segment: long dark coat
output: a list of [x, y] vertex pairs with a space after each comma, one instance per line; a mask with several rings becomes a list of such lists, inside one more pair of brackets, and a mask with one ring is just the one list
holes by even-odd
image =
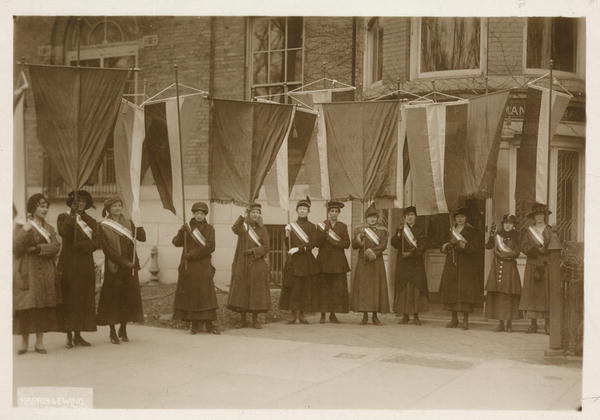
[[[423, 255], [427, 247], [427, 236], [424, 228], [416, 223], [411, 227], [409, 226], [417, 242], [416, 248], [403, 236], [403, 225], [399, 228], [397, 233], [391, 239], [391, 245], [398, 249], [395, 278], [395, 290], [398, 292], [404, 288], [409, 281], [418, 289], [420, 293], [428, 296], [428, 288]], [[403, 257], [403, 252], [410, 252], [409, 256]]]
[[[549, 270], [550, 254], [540, 252], [539, 246], [528, 231], [528, 229], [524, 229], [521, 233], [521, 239], [520, 246], [523, 253], [527, 256], [522, 293], [519, 309], [524, 311], [541, 312], [549, 312]], [[552, 230], [550, 226], [546, 226], [543, 232], [544, 244], [544, 249], [547, 253], [548, 246], [553, 235], [557, 235]]]
[[60, 311], [62, 327], [65, 331], [96, 331], [95, 306], [95, 268], [93, 256], [93, 252], [99, 248], [99, 243], [96, 220], [84, 212], [80, 214], [82, 219], [93, 231], [92, 238], [88, 237], [76, 222], [74, 215], [65, 213], [59, 215], [57, 221], [58, 232], [62, 238], [62, 247], [58, 263], [58, 278], [61, 283], [63, 298], [63, 304]]
[[[365, 233], [363, 240], [358, 239], [359, 234], [363, 231], [364, 227], [357, 227], [354, 231], [353, 236], [352, 247], [359, 250], [359, 253], [352, 281], [351, 309], [356, 312], [377, 312], [386, 313], [390, 311], [385, 267], [383, 259], [383, 253], [387, 247], [388, 237], [388, 232], [386, 228], [382, 226], [377, 226], [373, 229], [379, 238], [379, 245], [376, 245]], [[371, 249], [375, 254], [377, 258], [373, 261], [367, 261], [365, 254], [366, 249]]]
[[[115, 247], [109, 241], [106, 230], [111, 228], [103, 227], [101, 223], [98, 230], [102, 249], [105, 255], [105, 263], [104, 278], [98, 306], [97, 325], [109, 325], [124, 322], [143, 322], [144, 318], [138, 272], [140, 268], [138, 257], [136, 253], [133, 274], [132, 269], [127, 267], [127, 263], [133, 262], [134, 254], [134, 246], [132, 241], [120, 235], [119, 237], [121, 252], [119, 253]], [[143, 227], [137, 227], [130, 221], [131, 232], [136, 231], [136, 241], [145, 242], [146, 234]]]
[[[333, 226], [329, 220], [324, 221], [326, 229], [325, 232], [318, 228], [317, 237], [318, 250], [317, 261], [319, 266], [320, 274], [314, 277], [313, 288], [314, 295], [312, 300], [314, 311], [321, 312], [334, 312], [347, 313], [349, 309], [349, 298], [347, 280], [347, 273], [350, 269], [344, 250], [350, 248], [350, 240], [347, 226], [343, 222], [337, 221]], [[336, 233], [340, 239], [339, 241], [332, 238], [326, 231], [330, 229]]]
[[[442, 275], [440, 287], [441, 301], [446, 305], [466, 304], [468, 306], [479, 306], [482, 304], [483, 290], [483, 280], [482, 276], [479, 272], [480, 263], [479, 258], [479, 252], [482, 248], [482, 241], [478, 232], [470, 225], [466, 224], [461, 233], [467, 241], [465, 248], [461, 248], [457, 245], [454, 247], [449, 247], [441, 251], [446, 253], [445, 263]], [[448, 236], [450, 242], [451, 235]]]
[[298, 218], [297, 223], [304, 231], [308, 235], [309, 243], [305, 243], [291, 230], [289, 234], [289, 238], [286, 241], [286, 250], [296, 247], [300, 250], [292, 255], [287, 255], [286, 261], [284, 267], [283, 284], [280, 297], [279, 308], [285, 310], [295, 310], [308, 311], [312, 309], [313, 289], [314, 278], [319, 272], [318, 262], [312, 253], [312, 249], [317, 246], [318, 239], [316, 226], [305, 218]]
[[486, 284], [485, 290], [489, 292], [498, 292], [506, 294], [517, 295], [521, 295], [521, 283], [516, 261], [520, 253], [519, 240], [519, 236], [518, 231], [514, 230], [508, 231], [500, 230], [497, 234], [501, 236], [507, 247], [511, 249], [511, 252], [504, 252], [496, 249], [495, 238], [491, 235], [486, 245], [486, 249], [494, 249], [494, 254], [492, 263]]
[[[212, 311], [217, 309], [218, 305], [213, 281], [215, 270], [211, 262], [211, 255], [215, 249], [215, 232], [213, 227], [205, 221], [201, 222], [192, 219], [187, 228], [182, 227], [172, 241], [173, 245], [177, 247], [186, 247], [182, 252], [179, 267], [179, 271], [174, 303], [175, 314], [182, 313]], [[197, 228], [207, 241], [205, 246], [193, 237], [191, 232]]]
[[233, 231], [238, 237], [234, 259], [232, 265], [232, 275], [227, 307], [231, 310], [238, 312], [267, 312], [271, 306], [270, 288], [269, 286], [270, 270], [267, 260], [269, 249], [269, 237], [266, 227], [260, 223], [249, 223], [260, 238], [260, 247], [253, 241], [244, 226], [245, 218], [240, 215], [232, 227]]

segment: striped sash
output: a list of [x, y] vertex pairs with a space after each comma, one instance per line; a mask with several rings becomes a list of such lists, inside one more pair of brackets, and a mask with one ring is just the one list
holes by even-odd
[[117, 222], [110, 219], [105, 219], [100, 223], [103, 225], [111, 229], [117, 233], [132, 241], [132, 242], [136, 242], [135, 241], [130, 230], [123, 226]]
[[465, 242], [466, 244], [467, 242], [467, 241], [462, 234], [457, 231], [453, 226], [450, 230], [451, 232], [451, 234], [456, 240]]
[[246, 231], [251, 239], [258, 247], [262, 246], [259, 235], [256, 232], [250, 225], [244, 222], [244, 227]]
[[500, 235], [496, 234], [495, 237], [496, 246], [499, 251], [506, 252], [512, 252], [512, 250], [504, 243], [503, 239]]
[[380, 240], [378, 236], [371, 228], [367, 227], [363, 229], [368, 238], [377, 246], [380, 244]]
[[406, 239], [410, 244], [416, 248], [417, 248], [417, 242], [412, 231], [409, 226], [405, 224], [403, 227], [403, 234]]
[[51, 236], [49, 232], [40, 224], [35, 220], [34, 219], [30, 219], [29, 221], [32, 226], [47, 242], [47, 243], [51, 243]]
[[[335, 241], [341, 241], [341, 238], [337, 233], [333, 231], [333, 228], [332, 228], [328, 230], [328, 236]], [[325, 231], [326, 226], [324, 222], [320, 222], [319, 224], [318, 222], [318, 227], [323, 231]]]
[[538, 243], [538, 246], [544, 246], [544, 240], [543, 235], [541, 235], [532, 227], [534, 226], [529, 226], [528, 229], [529, 232], [534, 240], [534, 241]]
[[206, 246], [207, 245], [207, 241], [203, 234], [200, 232], [198, 228], [191, 229], [191, 227], [190, 226], [186, 226], [190, 232], [193, 238], [198, 244], [202, 246]]
[[292, 230], [300, 240], [307, 244], [310, 242], [308, 234], [299, 226], [297, 222], [293, 222], [291, 223], [290, 223]]
[[93, 231], [81, 217], [78, 213], [76, 216], [76, 222], [83, 232], [90, 240], [92, 239]]

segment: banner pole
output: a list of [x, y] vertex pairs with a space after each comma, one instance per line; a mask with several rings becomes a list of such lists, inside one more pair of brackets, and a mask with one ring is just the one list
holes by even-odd
[[[23, 157], [22, 155], [23, 163], [23, 168], [24, 170], [22, 175], [23, 177], [24, 187], [22, 192], [24, 196], [23, 199], [25, 213], [23, 219], [26, 223], [27, 219], [27, 187], [27, 152], [25, 130], [25, 91], [27, 88], [22, 92], [21, 102], [22, 100], [21, 110], [23, 117], [22, 126], [23, 140]], [[25, 79], [25, 59], [26, 58], [22, 57], [21, 62], [21, 69], [23, 77]], [[24, 80], [25, 86], [29, 85], [26, 80]]]
[[[180, 162], [180, 166], [182, 189], [182, 208], [183, 224], [186, 225], [187, 224], [185, 204], [185, 186], [184, 179], [183, 156], [183, 146], [181, 130], [180, 105], [179, 85], [178, 76], [178, 65], [174, 63], [175, 81], [176, 93], [177, 115], [178, 131]], [[184, 234], [184, 247], [183, 251], [185, 256], [185, 254], [187, 247], [187, 233]], [[184, 259], [184, 269], [187, 270], [187, 259]]]

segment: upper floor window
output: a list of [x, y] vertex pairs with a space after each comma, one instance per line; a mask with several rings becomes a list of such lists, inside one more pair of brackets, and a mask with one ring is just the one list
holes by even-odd
[[585, 35], [581, 36], [583, 24], [579, 25], [579, 19], [558, 17], [554, 18], [536, 17], [527, 18], [525, 33], [525, 72], [533, 72], [549, 69], [549, 59], [553, 59], [553, 69], [560, 72], [573, 73], [583, 73], [584, 67], [582, 61], [585, 49], [584, 40]]
[[470, 76], [479, 75], [485, 73], [486, 53], [486, 46], [487, 40], [485, 36], [487, 22], [484, 18], [425, 17], [413, 19], [412, 24], [411, 49], [411, 78], [450, 76]]
[[383, 27], [379, 18], [372, 18], [368, 23], [367, 27], [366, 68], [365, 76], [367, 86], [383, 79]]
[[[301, 85], [303, 80], [303, 60], [304, 26], [302, 17], [262, 17], [251, 19], [251, 35], [250, 39], [251, 57], [251, 80], [252, 96], [270, 95], [287, 92]], [[285, 96], [273, 99], [285, 101]]]

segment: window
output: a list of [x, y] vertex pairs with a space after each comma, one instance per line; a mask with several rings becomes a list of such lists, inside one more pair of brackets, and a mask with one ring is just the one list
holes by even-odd
[[553, 18], [532, 17], [527, 19], [525, 31], [525, 66], [526, 70], [538, 70], [549, 69], [549, 61], [552, 56], [554, 63], [553, 70], [570, 73], [577, 73], [582, 64], [578, 62], [578, 52], [584, 50], [579, 44], [580, 25], [578, 25], [578, 19], [557, 17]]
[[449, 17], [439, 18], [426, 17], [413, 19], [411, 43], [411, 74], [413, 78], [426, 77], [479, 75], [484, 73], [486, 60], [486, 44], [487, 40], [485, 36], [487, 21], [481, 18], [453, 18]]
[[[272, 95], [286, 92], [302, 85], [303, 77], [303, 52], [304, 32], [303, 17], [266, 17], [252, 19], [250, 42], [251, 54], [251, 96]], [[273, 99], [285, 101], [285, 95]]]
[[383, 77], [383, 28], [379, 18], [373, 18], [368, 22], [367, 31], [367, 47], [366, 52], [367, 56], [366, 77], [366, 84], [369, 85], [381, 80]]
[[577, 151], [565, 150], [558, 150], [557, 174], [556, 223], [556, 227], [561, 241], [577, 241], [577, 235], [579, 192], [581, 189], [579, 185], [579, 154]]

